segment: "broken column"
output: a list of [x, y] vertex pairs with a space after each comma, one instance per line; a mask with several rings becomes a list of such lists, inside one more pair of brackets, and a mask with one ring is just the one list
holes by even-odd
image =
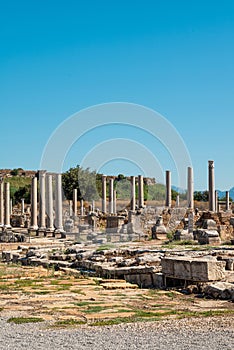
[[60, 233], [64, 232], [63, 225], [63, 221], [62, 202], [62, 179], [61, 174], [56, 174], [55, 177], [55, 223], [56, 233]]
[[220, 211], [219, 208], [218, 191], [216, 189], [215, 192], [215, 211], [218, 212]]
[[80, 204], [80, 215], [83, 216], [84, 216], [84, 203], [83, 199], [81, 199]]
[[24, 215], [25, 208], [24, 207], [24, 203], [25, 199], [23, 198], [21, 198], [21, 215]]
[[144, 206], [144, 188], [143, 177], [142, 175], [138, 175], [138, 206], [139, 208], [143, 208]]
[[5, 228], [9, 228], [11, 227], [10, 222], [10, 184], [11, 183], [8, 182], [4, 183], [4, 208], [5, 206], [4, 215], [4, 224]]
[[75, 218], [77, 215], [77, 189], [73, 189], [73, 214]]
[[114, 211], [112, 210], [114, 209], [113, 206], [113, 200], [114, 184], [114, 180], [115, 179], [111, 178], [109, 180], [109, 214], [113, 214]]
[[105, 213], [106, 213], [106, 175], [102, 175], [102, 212]]
[[37, 177], [33, 177], [32, 179], [31, 186], [31, 224], [30, 229], [32, 230], [36, 230], [38, 229], [37, 216]]
[[212, 160], [208, 161], [209, 166], [208, 169], [209, 174], [208, 178], [209, 186], [209, 209], [210, 211], [214, 211], [216, 210], [215, 205], [215, 184], [214, 167], [214, 161], [210, 161]]
[[4, 184], [1, 180], [0, 185], [0, 226], [3, 226], [4, 224]]
[[116, 214], [117, 212], [116, 207], [117, 193], [115, 189], [113, 192], [113, 213]]
[[46, 230], [49, 232], [53, 232], [54, 230], [54, 224], [53, 205], [53, 189], [52, 180], [52, 176], [51, 174], [47, 174], [46, 177], [46, 199], [47, 209], [46, 207], [47, 215], [47, 221]]
[[135, 176], [131, 176], [131, 210], [134, 211], [135, 211], [136, 203], [135, 188]]
[[194, 184], [193, 173], [193, 169], [192, 167], [188, 167], [187, 184], [187, 205], [189, 209], [193, 209], [194, 207]]
[[166, 206], [167, 207], [171, 208], [171, 173], [168, 169], [166, 172], [166, 204], [165, 202]]
[[46, 207], [45, 188], [45, 183], [46, 171], [42, 170], [40, 171], [39, 172], [39, 230], [44, 232], [46, 229]]
[[226, 211], [229, 211], [230, 209], [230, 205], [229, 204], [230, 200], [229, 195], [229, 191], [226, 191]]

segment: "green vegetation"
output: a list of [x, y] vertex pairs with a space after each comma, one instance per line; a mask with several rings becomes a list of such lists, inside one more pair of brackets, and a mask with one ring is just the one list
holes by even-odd
[[86, 320], [82, 320], [70, 319], [65, 319], [67, 320], [62, 320], [55, 322], [53, 326], [56, 327], [75, 326], [78, 325], [86, 324], [87, 322]]
[[22, 324], [25, 323], [32, 323], [43, 322], [44, 320], [44, 319], [37, 317], [12, 317], [7, 320], [8, 323]]

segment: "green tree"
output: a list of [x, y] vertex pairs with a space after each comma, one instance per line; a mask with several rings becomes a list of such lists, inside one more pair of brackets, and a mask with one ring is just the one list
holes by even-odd
[[[95, 171], [92, 171], [88, 168], [84, 169], [79, 166], [71, 168], [66, 172], [62, 175], [62, 180], [63, 188], [65, 195], [67, 199], [71, 200], [73, 196], [73, 189], [77, 189], [78, 200], [83, 199], [89, 201], [94, 200], [99, 198], [98, 192], [98, 188], [100, 188], [100, 183], [99, 183], [97, 187], [97, 175]], [[100, 176], [98, 181], [100, 182]]]

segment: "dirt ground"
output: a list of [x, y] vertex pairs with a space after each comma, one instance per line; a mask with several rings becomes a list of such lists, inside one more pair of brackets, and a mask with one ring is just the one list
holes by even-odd
[[50, 270], [39, 267], [32, 267], [0, 263], [0, 315], [12, 318], [38, 318], [49, 321], [54, 325], [61, 326], [72, 324], [85, 323], [90, 325], [111, 324], [142, 321], [155, 321], [165, 319], [190, 317], [223, 316], [229, 314], [234, 315], [234, 303], [223, 301], [200, 298], [195, 295], [185, 295], [173, 290], [165, 290], [141, 289], [137, 286], [128, 283], [123, 280], [105, 280], [98, 278], [85, 277], [74, 271], [74, 275], [70, 275], [66, 272]]

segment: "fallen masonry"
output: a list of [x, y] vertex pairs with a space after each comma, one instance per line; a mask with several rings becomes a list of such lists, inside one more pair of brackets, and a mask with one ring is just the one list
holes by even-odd
[[234, 301], [234, 249], [229, 247], [222, 247], [205, 250], [196, 251], [191, 249], [174, 249], [172, 250], [164, 248], [155, 249], [141, 248], [128, 248], [117, 246], [115, 248], [103, 250], [98, 245], [88, 246], [84, 244], [78, 244], [66, 243], [63, 248], [47, 246], [33, 246], [35, 247], [20, 246], [14, 250], [4, 250], [2, 253], [2, 260], [8, 263], [12, 262], [35, 266], [52, 267], [56, 269], [63, 269], [77, 271], [81, 273], [108, 279], [123, 279], [142, 288], [151, 288], [164, 289], [172, 287], [178, 288], [187, 292], [191, 292], [191, 286], [196, 286], [192, 290], [214, 298], [228, 299]]

